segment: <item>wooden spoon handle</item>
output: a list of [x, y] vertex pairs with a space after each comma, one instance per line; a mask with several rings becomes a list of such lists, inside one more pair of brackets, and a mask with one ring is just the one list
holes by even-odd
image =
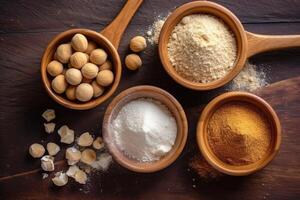
[[117, 50], [122, 36], [125, 30], [133, 16], [143, 1], [144, 0], [127, 0], [127, 2], [118, 15], [109, 25], [100, 32], [102, 34], [114, 45]]
[[300, 47], [300, 35], [263, 35], [246, 32], [247, 37], [248, 41], [248, 49], [247, 56], [250, 57], [254, 55], [262, 52], [269, 51], [286, 48], [295, 47]]

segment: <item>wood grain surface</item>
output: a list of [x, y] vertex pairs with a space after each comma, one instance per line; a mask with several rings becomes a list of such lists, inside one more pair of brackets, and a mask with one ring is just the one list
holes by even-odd
[[[165, 170], [151, 174], [139, 174], [131, 172], [114, 163], [107, 172], [95, 174], [84, 187], [73, 182], [62, 188], [53, 187], [49, 179], [43, 180], [38, 161], [29, 157], [27, 151], [30, 144], [37, 142], [58, 141], [58, 134], [48, 135], [44, 133], [41, 113], [48, 108], [54, 108], [57, 113], [57, 127], [67, 124], [75, 130], [76, 136], [86, 130], [96, 135], [100, 134], [102, 119], [106, 107], [113, 97], [100, 106], [88, 111], [76, 111], [64, 108], [53, 101], [46, 93], [41, 83], [40, 72], [40, 60], [47, 43], [59, 32], [72, 28], [87, 28], [100, 31], [117, 15], [125, 1], [115, 0], [98, 1], [94, 0], [55, 0], [35, 1], [13, 0], [8, 1], [0, 0], [0, 116], [0, 199], [27, 199], [173, 199], [300, 199], [300, 140], [298, 128], [300, 119], [300, 48], [261, 54], [251, 58], [252, 62], [266, 69], [268, 81], [273, 84], [256, 92], [273, 106], [279, 115], [283, 129], [283, 138], [280, 154], [263, 170], [247, 177], [234, 177], [226, 176], [221, 179], [207, 183], [188, 170], [188, 162], [192, 155], [197, 154], [195, 135], [196, 122], [204, 105], [215, 96], [228, 90], [228, 86], [209, 92], [200, 92], [189, 90], [175, 83], [164, 71], [158, 57], [157, 47], [151, 45], [141, 55], [144, 65], [136, 74], [124, 69], [121, 82], [114, 96], [125, 89], [135, 85], [148, 84], [161, 87], [175, 96], [185, 109], [189, 125], [189, 133], [187, 145], [178, 160]], [[232, 10], [244, 24], [246, 30], [263, 34], [300, 34], [300, 1], [296, 0], [218, 0], [217, 2]], [[147, 29], [158, 15], [163, 15], [189, 0], [145, 0], [124, 34], [119, 49], [122, 61], [128, 50], [128, 43], [131, 37], [140, 34], [144, 35]], [[59, 161], [57, 169], [63, 169], [65, 164]], [[61, 161], [64, 153], [60, 153], [55, 160]]]

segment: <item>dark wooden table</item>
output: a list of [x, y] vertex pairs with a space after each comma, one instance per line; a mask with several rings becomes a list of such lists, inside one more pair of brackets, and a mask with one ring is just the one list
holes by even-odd
[[[226, 176], [217, 181], [207, 183], [188, 170], [188, 162], [191, 156], [197, 153], [195, 138], [195, 126], [201, 110], [206, 103], [216, 95], [226, 91], [226, 87], [208, 92], [197, 92], [186, 89], [176, 84], [165, 72], [160, 63], [156, 47], [151, 46], [142, 54], [143, 66], [136, 74], [124, 70], [121, 82], [114, 96], [123, 90], [135, 85], [147, 84], [159, 86], [174, 95], [185, 108], [189, 122], [189, 133], [188, 142], [183, 153], [177, 161], [165, 170], [151, 174], [138, 174], [130, 172], [114, 163], [107, 172], [94, 175], [87, 185], [83, 186], [73, 183], [61, 188], [54, 187], [49, 179], [43, 180], [39, 168], [39, 161], [31, 159], [27, 152], [29, 145], [34, 142], [58, 141], [57, 133], [47, 137], [43, 130], [41, 114], [46, 108], [54, 108], [57, 113], [57, 126], [67, 124], [75, 130], [77, 135], [84, 131], [100, 134], [103, 113], [112, 98], [97, 108], [86, 111], [76, 111], [67, 109], [54, 102], [46, 93], [41, 84], [40, 71], [40, 60], [47, 43], [59, 32], [76, 27], [88, 28], [99, 31], [111, 21], [122, 7], [124, 1], [114, 0], [98, 1], [94, 0], [74, 1], [62, 0], [46, 1], [0, 0], [0, 93], [0, 199], [143, 199], [296, 199], [300, 199], [300, 138], [298, 129], [300, 120], [300, 78], [290, 79], [300, 75], [300, 48], [261, 54], [250, 59], [255, 64], [268, 66], [267, 76], [270, 83], [281, 81], [257, 92], [272, 104], [280, 117], [283, 128], [283, 140], [280, 153], [270, 165], [258, 173], [245, 177], [232, 177]], [[233, 11], [245, 25], [246, 30], [267, 34], [300, 34], [300, 0], [219, 0], [218, 2]], [[120, 45], [119, 51], [123, 61], [130, 38], [136, 35], [145, 34], [147, 28], [158, 14], [163, 15], [189, 0], [145, 0], [126, 31]], [[62, 152], [56, 160], [63, 157]]]

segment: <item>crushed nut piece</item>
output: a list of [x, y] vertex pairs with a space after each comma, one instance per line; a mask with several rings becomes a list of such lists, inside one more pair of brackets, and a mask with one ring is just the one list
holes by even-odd
[[42, 173], [42, 178], [45, 179], [49, 176], [47, 173]]
[[70, 166], [67, 172], [66, 171], [67, 176], [74, 178], [75, 178], [75, 175], [78, 170], [80, 170], [77, 165], [73, 165], [71, 166]]
[[86, 133], [81, 134], [77, 141], [78, 145], [83, 146], [81, 147], [86, 147], [92, 145], [93, 141], [93, 137], [92, 136], [89, 132], [84, 132]]
[[53, 123], [44, 123], [45, 131], [46, 133], [50, 133], [54, 132], [55, 129], [55, 125], [57, 124]]
[[72, 144], [70, 143], [74, 142], [74, 132], [73, 130], [68, 128], [69, 127], [65, 125], [63, 126], [58, 130], [58, 134], [59, 134], [61, 138], [60, 142], [68, 144]]
[[56, 173], [54, 178], [52, 178], [52, 182], [57, 186], [63, 186], [67, 184], [68, 180], [68, 176], [64, 173], [61, 171], [62, 172], [58, 172]]
[[49, 142], [46, 147], [49, 154], [49, 155], [54, 156], [60, 151], [60, 147], [56, 144], [51, 142]]
[[36, 143], [32, 144], [29, 148], [29, 152], [31, 156], [35, 158], [39, 158], [43, 156], [45, 152], [45, 149], [41, 144]]
[[80, 183], [81, 184], [86, 184], [87, 178], [87, 176], [85, 172], [79, 169], [80, 170], [76, 171], [74, 178], [76, 182]]
[[46, 155], [42, 157], [41, 160], [41, 168], [45, 171], [54, 171], [54, 157], [47, 155]]
[[96, 161], [91, 164], [91, 165], [94, 169], [106, 171], [108, 168], [112, 161], [112, 156], [110, 154], [106, 153], [103, 153], [99, 155]]
[[81, 156], [81, 152], [77, 149], [74, 147], [71, 147], [67, 148], [66, 152], [65, 157], [68, 161], [69, 166], [70, 165], [73, 165], [77, 163], [80, 160]]
[[99, 150], [103, 148], [104, 148], [104, 143], [102, 138], [101, 137], [97, 137], [94, 141], [93, 144], [93, 148], [97, 150]]
[[54, 119], [55, 119], [56, 115], [55, 117], [55, 111], [52, 109], [47, 109], [42, 115], [43, 118], [48, 122], [49, 122]]
[[81, 160], [80, 158], [81, 162], [82, 162], [86, 164], [91, 165], [96, 159], [96, 154], [94, 150], [90, 149], [86, 149], [82, 152], [81, 156]]

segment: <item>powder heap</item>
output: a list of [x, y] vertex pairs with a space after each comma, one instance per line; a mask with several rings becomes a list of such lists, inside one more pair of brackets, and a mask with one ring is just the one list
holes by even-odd
[[161, 30], [167, 18], [170, 14], [170, 12], [166, 17], [158, 16], [157, 18], [149, 28], [147, 31], [147, 38], [148, 42], [152, 45], [157, 45], [158, 43], [159, 38]]
[[234, 102], [225, 104], [215, 111], [208, 123], [208, 141], [213, 151], [220, 160], [229, 164], [236, 165], [242, 165], [254, 163], [262, 158], [268, 150], [271, 139], [271, 129], [266, 117], [261, 111], [249, 103], [239, 102]]
[[223, 176], [223, 174], [215, 169], [205, 160], [203, 156], [198, 154], [194, 156], [193, 156], [189, 163], [189, 165], [199, 176], [200, 177], [204, 179], [204, 181], [209, 181], [214, 179], [218, 179], [219, 177]]
[[258, 68], [257, 66], [252, 64], [248, 62], [247, 61], [242, 71], [234, 78], [230, 87], [231, 87], [231, 90], [236, 90], [253, 91], [262, 87], [268, 85], [268, 82], [266, 80], [266, 74], [263, 70]]
[[121, 109], [114, 120], [113, 120], [111, 128], [114, 134], [113, 136], [116, 144], [120, 150], [124, 152], [127, 156], [142, 162], [149, 162], [158, 160], [170, 151], [175, 141], [177, 133], [177, 125], [175, 119], [165, 105], [155, 100], [148, 98], [139, 98], [128, 103], [123, 107]]
[[178, 25], [174, 29], [172, 32], [167, 46], [169, 58], [172, 64], [179, 75], [191, 81], [205, 83], [219, 79], [223, 77], [233, 68], [237, 55], [237, 44], [234, 35], [224, 22], [217, 17], [205, 14], [196, 14], [184, 17]]

